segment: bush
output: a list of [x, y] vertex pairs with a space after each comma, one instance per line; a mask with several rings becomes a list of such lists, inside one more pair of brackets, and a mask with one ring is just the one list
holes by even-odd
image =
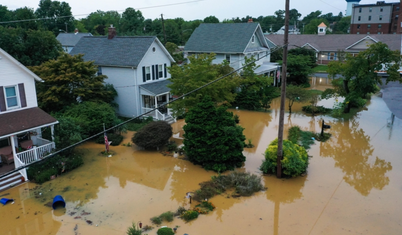
[[167, 145], [167, 151], [171, 152], [173, 151], [177, 151], [178, 149], [178, 148], [177, 144], [173, 141], [171, 142]]
[[158, 235], [174, 235], [174, 233], [172, 229], [172, 228], [165, 227], [163, 228], [158, 229], [157, 234]]
[[241, 167], [245, 159], [243, 152], [245, 137], [243, 134], [243, 128], [236, 124], [232, 112], [227, 112], [225, 107], [216, 108], [210, 97], [206, 96], [203, 100], [194, 107], [190, 109], [186, 116], [186, 124], [183, 128], [185, 132], [183, 144], [187, 156], [192, 163], [202, 165], [205, 169], [220, 172], [228, 170], [232, 170], [236, 167]]
[[[290, 176], [295, 177], [300, 175], [306, 171], [308, 164], [308, 156], [306, 151], [304, 147], [295, 144], [288, 140], [283, 140], [283, 157], [282, 164], [283, 172], [286, 176]], [[278, 139], [273, 140], [265, 151], [265, 159], [260, 167], [260, 171], [261, 170], [266, 174], [275, 174], [277, 166], [277, 161]]]
[[162, 218], [161, 220], [160, 216], [156, 216], [154, 217], [153, 217], [150, 219], [152, 223], [159, 225], [162, 223]]
[[153, 119], [152, 117], [148, 117], [145, 119], [138, 119], [138, 118], [133, 120], [126, 124], [127, 126], [127, 130], [132, 131], [137, 131], [144, 127], [145, 126], [149, 123], [153, 121]]
[[166, 145], [166, 144], [173, 133], [172, 128], [167, 122], [163, 121], [156, 121], [154, 122], [150, 122], [136, 133], [134, 135], [132, 138], [132, 142], [139, 146], [144, 148], [147, 149], [154, 149], [161, 146]]
[[184, 212], [181, 217], [183, 219], [187, 222], [195, 219], [198, 218], [199, 213], [196, 211], [192, 210], [188, 210]]
[[141, 228], [137, 228], [134, 222], [131, 227], [129, 227], [127, 231], [127, 235], [141, 235], [142, 233], [142, 232]]
[[[124, 138], [121, 134], [113, 133], [107, 133], [108, 141], [113, 143], [109, 144], [113, 146], [118, 146], [122, 142]], [[96, 139], [96, 143], [101, 144], [105, 144], [105, 142], [104, 135], [99, 135]]]
[[170, 211], [167, 212], [163, 213], [160, 215], [160, 217], [161, 219], [166, 221], [169, 222], [173, 221], [174, 217], [173, 219], [174, 213]]
[[332, 109], [326, 108], [322, 106], [317, 106], [315, 107], [311, 105], [307, 105], [302, 107], [302, 111], [304, 111], [304, 112], [312, 114], [313, 113], [318, 114], [316, 113], [321, 113], [323, 114], [328, 113], [332, 111]]

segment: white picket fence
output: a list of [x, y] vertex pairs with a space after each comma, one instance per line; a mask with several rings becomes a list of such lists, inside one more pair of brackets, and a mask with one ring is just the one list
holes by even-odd
[[50, 143], [48, 143], [37, 147], [35, 146], [31, 149], [27, 150], [23, 152], [17, 153], [17, 157], [22, 163], [27, 164], [28, 164], [44, 157], [50, 154], [55, 147], [55, 146], [54, 142], [46, 141]]

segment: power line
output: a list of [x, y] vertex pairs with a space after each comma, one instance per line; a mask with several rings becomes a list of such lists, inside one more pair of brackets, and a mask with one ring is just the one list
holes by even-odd
[[[23, 22], [35, 21], [44, 20], [49, 20], [63, 18], [69, 18], [73, 17], [86, 16], [91, 14], [94, 12], [90, 12], [92, 13], [86, 14], [71, 15], [65, 16], [61, 16], [49, 17], [30, 19], [22, 20], [6, 21], [0, 22], [0, 24], [5, 24]], [[181, 5], [191, 3], [200, 2], [205, 0], [192, 0], [194, 1], [190, 1], [175, 3], [160, 5], [152, 6], [137, 8], [137, 10], [149, 9], [156, 8], [172, 6]], [[126, 10], [116, 10], [116, 12], [123, 12]]]
[[250, 62], [231, 72], [224, 75], [193, 90], [184, 94], [177, 98], [171, 101], [162, 104], [157, 108], [155, 108], [145, 113], [132, 118], [125, 121], [121, 123], [111, 127], [103, 131], [93, 135], [85, 139], [52, 153], [41, 159], [22, 166], [6, 173], [0, 176], [0, 179], [6, 176], [14, 173], [30, 166], [36, 164], [49, 158], [53, 157], [62, 152], [69, 149], [77, 146], [85, 142], [105, 133], [116, 128], [126, 124], [134, 120], [145, 116], [161, 107], [164, 107], [181, 99], [208, 86], [213, 84], [233, 74], [238, 72], [244, 68], [251, 65], [256, 61], [258, 61], [266, 57], [271, 54], [271, 53], [284, 47], [284, 46], [274, 48], [270, 53], [269, 53], [259, 58], [254, 61]]

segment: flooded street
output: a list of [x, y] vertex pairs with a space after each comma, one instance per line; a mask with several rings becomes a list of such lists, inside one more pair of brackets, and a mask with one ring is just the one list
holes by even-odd
[[[290, 179], [278, 179], [273, 176], [263, 176], [263, 185], [269, 189], [249, 197], [229, 198], [225, 194], [214, 197], [210, 200], [217, 207], [214, 211], [188, 223], [176, 218], [172, 223], [161, 223], [170, 227], [179, 226], [177, 234], [201, 235], [288, 234], [402, 234], [402, 120], [396, 118], [392, 126], [387, 125], [390, 121], [391, 113], [381, 97], [373, 96], [367, 107], [348, 120], [339, 120], [326, 116], [310, 117], [301, 112], [302, 104], [295, 103], [292, 108], [293, 114], [285, 113], [285, 137], [290, 126], [298, 125], [304, 130], [319, 132], [322, 118], [330, 127], [331, 139], [325, 143], [316, 142], [308, 152], [311, 157], [307, 176]], [[100, 154], [104, 145], [86, 142], [78, 148], [85, 154], [84, 165], [53, 180], [40, 185], [30, 182], [8, 190], [0, 192], [0, 197], [15, 198], [15, 203], [0, 207], [0, 234], [14, 235], [37, 234], [126, 234], [127, 229], [132, 223], [141, 221], [144, 225], [151, 225], [150, 218], [167, 211], [176, 211], [179, 206], [190, 207], [186, 193], [197, 190], [200, 182], [207, 181], [216, 173], [202, 169], [185, 160], [163, 155], [155, 151], [141, 151], [133, 147], [119, 146], [110, 148], [115, 153], [110, 159]], [[277, 137], [279, 118], [279, 98], [273, 101], [269, 112], [257, 112], [238, 110], [231, 110], [240, 117], [240, 125], [245, 128], [244, 133], [247, 139], [251, 139], [255, 147], [243, 150], [247, 160], [241, 170], [261, 175], [259, 168], [263, 159], [263, 154], [269, 143]], [[59, 193], [66, 201], [66, 209], [53, 211], [51, 207], [45, 206]], [[311, 88], [326, 89], [327, 81], [315, 82]], [[174, 133], [180, 132], [183, 121], [173, 124]], [[324, 100], [320, 104], [331, 108], [335, 100]], [[128, 132], [123, 143], [129, 142], [133, 133]], [[157, 228], [147, 234], [156, 235]], [[192, 202], [191, 208], [198, 203]]]

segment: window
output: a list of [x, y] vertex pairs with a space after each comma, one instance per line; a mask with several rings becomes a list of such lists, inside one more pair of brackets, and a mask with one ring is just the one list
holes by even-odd
[[357, 29], [360, 29], [361, 25], [359, 25], [361, 24], [357, 25]]
[[99, 66], [98, 69], [97, 74], [98, 76], [102, 75], [102, 67]]
[[371, 16], [368, 16], [368, 21], [371, 21]]
[[7, 108], [14, 108], [18, 107], [18, 103], [17, 96], [16, 86], [11, 86], [13, 87], [5, 87], [6, 102]]
[[254, 43], [255, 41], [255, 35], [253, 35], [251, 39], [251, 42]]
[[395, 18], [395, 20], [398, 20], [399, 16], [400, 15], [396, 15]]
[[369, 25], [368, 23], [367, 28], [370, 29], [371, 27], [370, 23]]
[[369, 10], [369, 12], [372, 12], [372, 7], [370, 7]]
[[359, 13], [361, 13], [362, 12], [362, 8], [359, 8]]
[[146, 66], [148, 67], [145, 67], [145, 72], [147, 82], [149, 80], [151, 80], [151, 71], [150, 66]]
[[380, 23], [378, 26], [379, 30], [382, 26]]
[[336, 56], [337, 54], [333, 52], [329, 52], [328, 55], [328, 60], [336, 60], [337, 59]]
[[399, 11], [400, 9], [400, 7], [398, 5], [396, 8], [396, 11]]
[[360, 21], [361, 20], [361, 16], [358, 16], [358, 21]]
[[380, 10], [380, 12], [383, 12], [383, 7], [381, 7]]
[[380, 15], [379, 18], [380, 22], [382, 19], [382, 15]]
[[225, 60], [229, 63], [230, 63], [230, 54], [226, 54], [225, 56]]
[[323, 28], [320, 28], [319, 31], [322, 32], [323, 32]]
[[163, 76], [163, 66], [162, 65], [158, 65], [158, 78], [162, 78]]

